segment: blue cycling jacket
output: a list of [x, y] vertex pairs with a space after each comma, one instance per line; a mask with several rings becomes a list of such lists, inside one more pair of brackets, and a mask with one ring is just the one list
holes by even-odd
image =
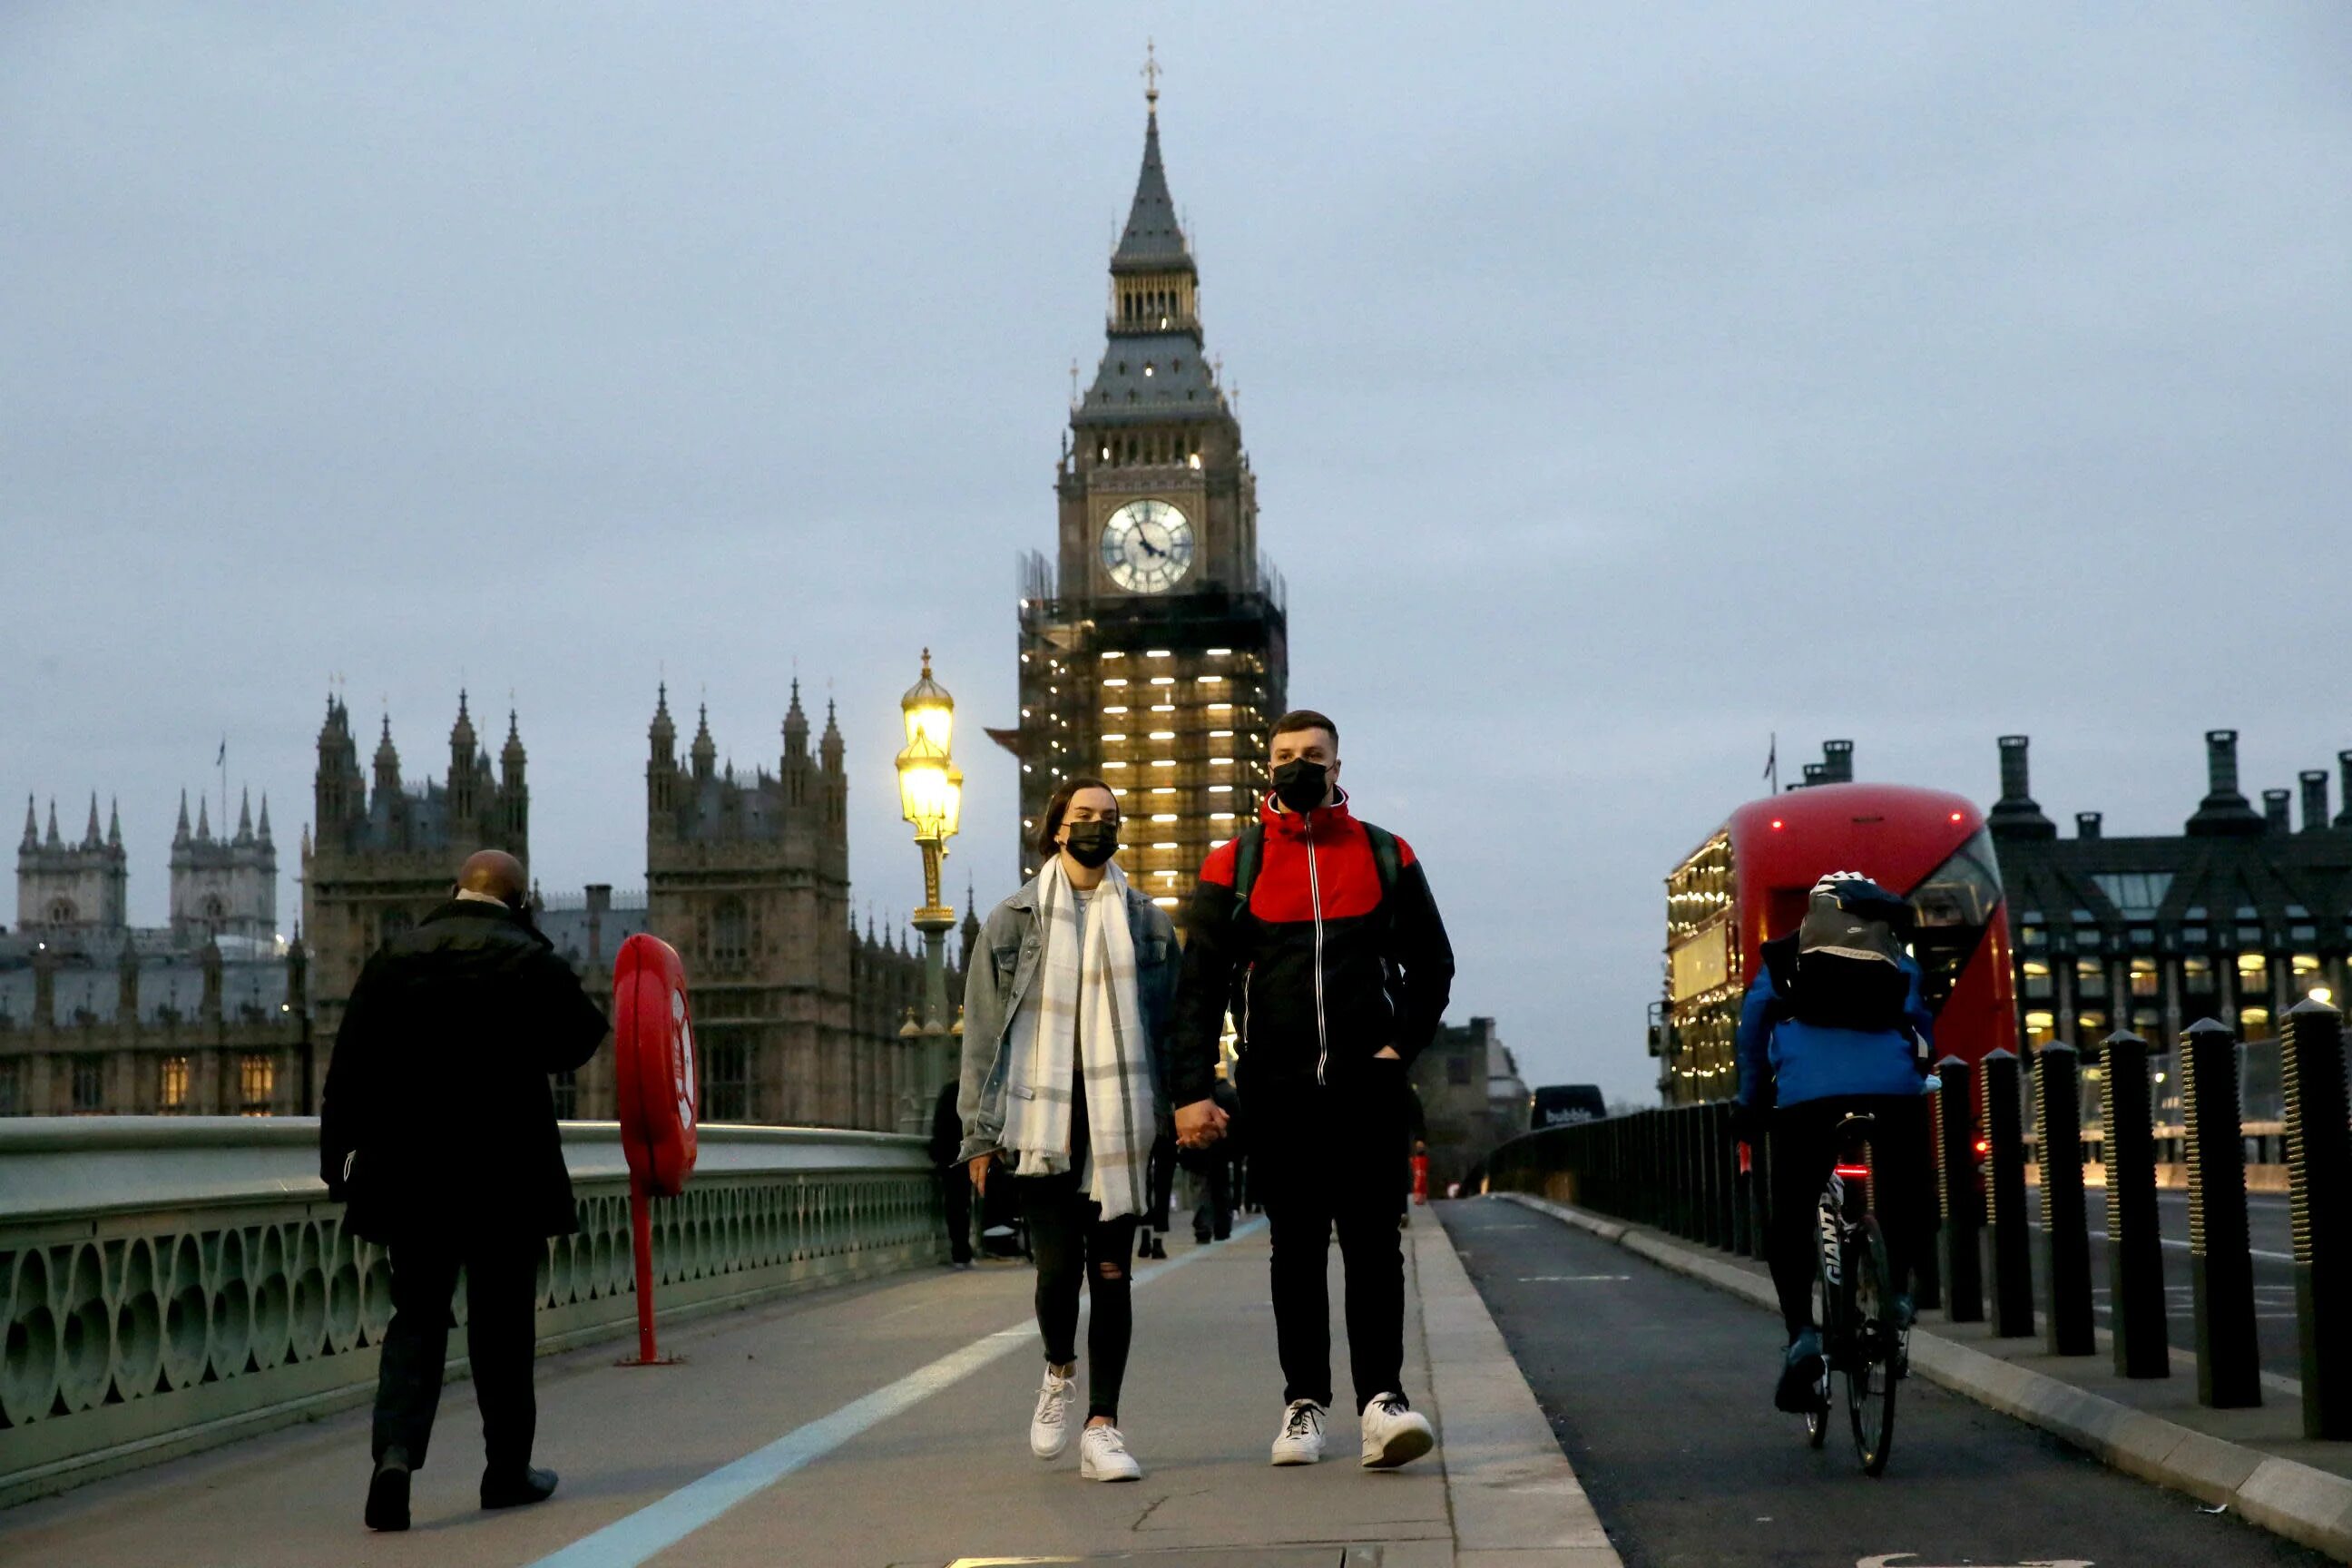
[[[1924, 1074], [1920, 1062], [1933, 1058], [1933, 1019], [1921, 993], [1922, 972], [1907, 955], [1901, 963], [1908, 982], [1906, 1009], [1908, 1030], [1864, 1031], [1811, 1025], [1786, 1015], [1782, 994], [1766, 965], [1745, 995], [1736, 1043], [1739, 1071], [1738, 1102], [1749, 1106], [1786, 1106], [1833, 1097], [1919, 1093]], [[1925, 1058], [1916, 1053], [1912, 1033], [1928, 1047]]]

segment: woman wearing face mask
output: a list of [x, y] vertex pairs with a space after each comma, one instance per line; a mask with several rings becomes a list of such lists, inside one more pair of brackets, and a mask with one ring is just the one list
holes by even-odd
[[1044, 868], [990, 913], [968, 968], [959, 1111], [964, 1133], [961, 1153], [979, 1191], [992, 1179], [1015, 1182], [1036, 1262], [1035, 1310], [1047, 1364], [1029, 1429], [1033, 1453], [1050, 1459], [1064, 1452], [1076, 1376], [1076, 1326], [1082, 1276], [1092, 1299], [1087, 1350], [1092, 1371], [1087, 1420], [1079, 1440], [1081, 1476], [1105, 1481], [1139, 1479], [1142, 1473], [1116, 1423], [1131, 1331], [1130, 1269], [1138, 1220], [1150, 1203], [1148, 1167], [1155, 1135], [1170, 1115], [1165, 1048], [1181, 958], [1171, 921], [1114, 863], [1120, 819], [1117, 795], [1097, 778], [1065, 783], [1051, 799], [1037, 835]]

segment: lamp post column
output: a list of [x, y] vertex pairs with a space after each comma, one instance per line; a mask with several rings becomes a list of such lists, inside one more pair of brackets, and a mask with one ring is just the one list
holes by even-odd
[[940, 896], [942, 845], [928, 841], [923, 844], [926, 892], [926, 905], [914, 913], [912, 922], [923, 939], [925, 974], [924, 1006], [918, 1052], [919, 1098], [925, 1110], [952, 1070], [950, 1057], [949, 1011], [946, 994], [944, 941], [956, 921], [955, 910], [944, 906]]

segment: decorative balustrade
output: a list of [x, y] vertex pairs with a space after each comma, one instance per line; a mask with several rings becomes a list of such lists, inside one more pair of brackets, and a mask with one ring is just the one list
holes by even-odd
[[[391, 1305], [384, 1250], [348, 1234], [316, 1175], [316, 1121], [299, 1118], [89, 1118], [0, 1121], [0, 1505], [368, 1399]], [[665, 1320], [743, 1304], [785, 1291], [929, 1263], [944, 1255], [936, 1185], [920, 1141], [889, 1134], [717, 1125], [702, 1129], [699, 1168], [686, 1195], [654, 1205], [655, 1270]], [[538, 1320], [542, 1351], [625, 1332], [635, 1322], [626, 1171], [614, 1123], [564, 1123], [563, 1141], [583, 1220], [578, 1234], [551, 1239], [540, 1268]], [[464, 1321], [462, 1284], [452, 1308]]]

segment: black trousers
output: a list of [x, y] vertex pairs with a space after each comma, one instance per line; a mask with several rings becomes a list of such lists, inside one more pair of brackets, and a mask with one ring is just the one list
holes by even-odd
[[1163, 1234], [1171, 1229], [1171, 1209], [1178, 1152], [1171, 1134], [1163, 1134], [1156, 1139], [1148, 1163], [1148, 1177], [1150, 1205], [1142, 1223], [1144, 1228]]
[[509, 1237], [446, 1245], [425, 1242], [399, 1243], [390, 1249], [392, 1314], [383, 1345], [371, 1452], [379, 1462], [389, 1447], [404, 1447], [413, 1468], [423, 1468], [441, 1393], [456, 1284], [462, 1267], [467, 1287], [468, 1355], [483, 1425], [488, 1472], [509, 1476], [528, 1468], [535, 1437], [536, 1408], [533, 1378], [537, 1269], [545, 1249], [542, 1238]]
[[1084, 1279], [1093, 1304], [1087, 1343], [1090, 1367], [1088, 1419], [1100, 1416], [1115, 1421], [1132, 1337], [1131, 1265], [1139, 1216], [1130, 1215], [1105, 1223], [1098, 1205], [1080, 1190], [1075, 1172], [1055, 1175], [1008, 1177], [1018, 1189], [1036, 1266], [1035, 1310], [1047, 1363], [1065, 1366], [1076, 1361], [1075, 1341], [1080, 1282]]
[[951, 1261], [960, 1264], [971, 1262], [973, 1256], [971, 1235], [971, 1190], [968, 1167], [959, 1162], [942, 1167], [940, 1173], [946, 1224]]
[[1403, 1289], [1398, 1199], [1407, 1161], [1406, 1068], [1399, 1062], [1371, 1058], [1353, 1065], [1350, 1077], [1334, 1084], [1243, 1084], [1244, 1105], [1251, 1125], [1251, 1171], [1269, 1222], [1271, 1294], [1286, 1402], [1306, 1399], [1331, 1405], [1330, 1314], [1327, 1280], [1328, 1245], [1336, 1230], [1344, 1267], [1346, 1319], [1357, 1410], [1379, 1394], [1401, 1392]]
[[1193, 1215], [1192, 1226], [1196, 1240], [1228, 1239], [1233, 1221], [1232, 1182], [1233, 1162], [1215, 1151], [1195, 1172], [1201, 1180], [1202, 1194]]
[[1838, 1154], [1834, 1129], [1848, 1112], [1869, 1113], [1876, 1118], [1870, 1146], [1878, 1188], [1868, 1195], [1885, 1238], [1894, 1289], [1910, 1289], [1908, 1271], [1926, 1247], [1935, 1227], [1928, 1106], [1925, 1096], [1836, 1097], [1776, 1109], [1769, 1122], [1770, 1184], [1767, 1241], [1768, 1258], [1787, 1331], [1790, 1337], [1813, 1325], [1812, 1288], [1818, 1270], [1818, 1204]]

